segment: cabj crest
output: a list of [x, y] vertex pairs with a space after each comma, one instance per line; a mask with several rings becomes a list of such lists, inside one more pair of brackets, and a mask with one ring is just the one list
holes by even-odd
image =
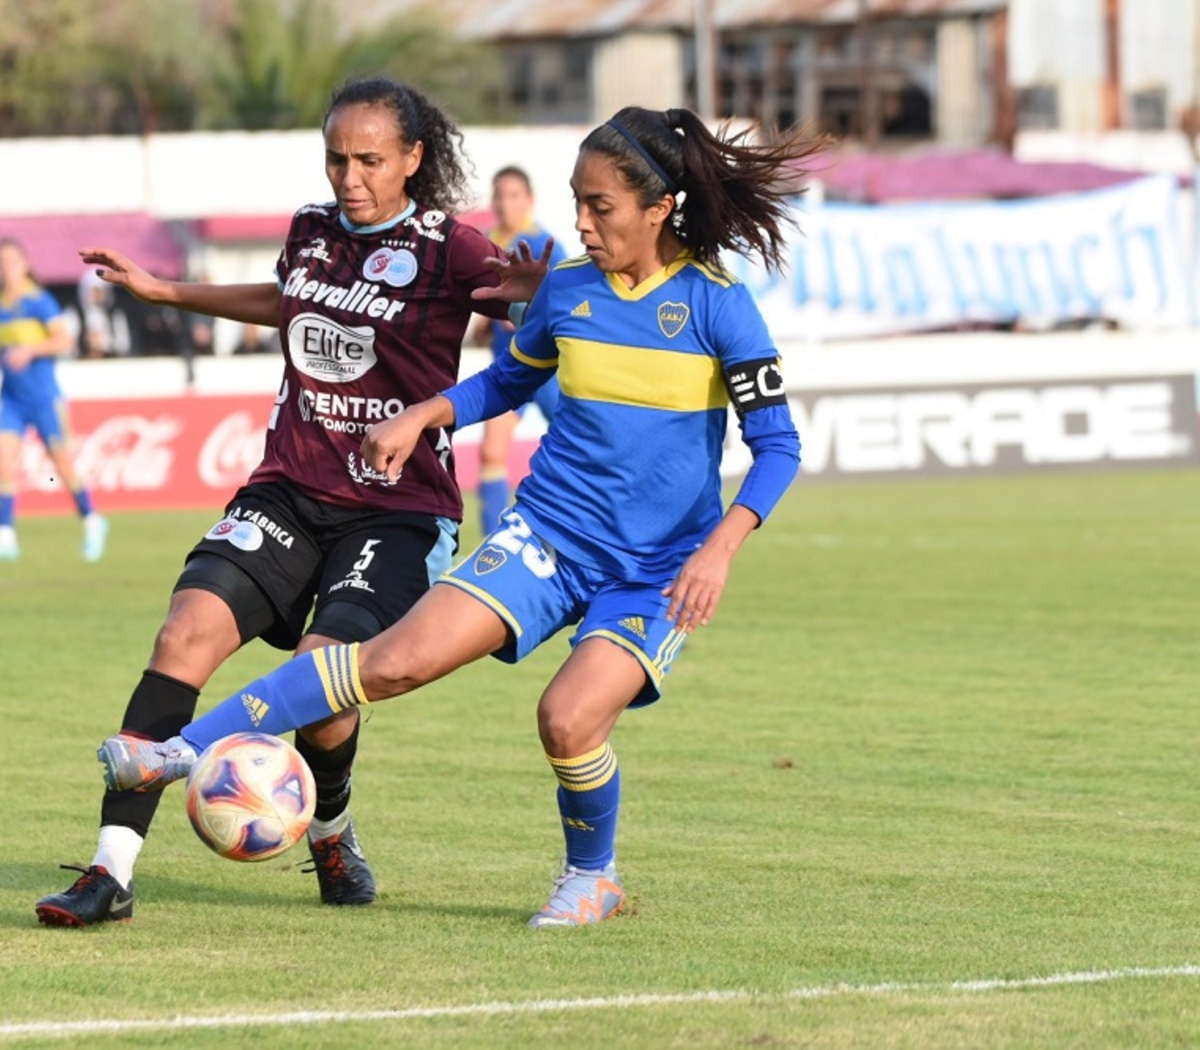
[[482, 576], [501, 567], [507, 560], [507, 552], [496, 546], [490, 544], [478, 552], [474, 563], [473, 570], [476, 576]]
[[690, 309], [687, 304], [667, 301], [659, 305], [657, 311], [657, 318], [660, 329], [668, 338], [672, 338], [678, 334], [686, 324], [690, 315]]

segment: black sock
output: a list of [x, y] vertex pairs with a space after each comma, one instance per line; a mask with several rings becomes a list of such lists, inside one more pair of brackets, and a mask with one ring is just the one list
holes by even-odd
[[[186, 683], [151, 670], [146, 670], [131, 696], [122, 721], [122, 729], [160, 742], [178, 734], [193, 718], [200, 691]], [[117, 825], [129, 827], [144, 838], [147, 834], [161, 797], [161, 792], [108, 791], [104, 795], [101, 810], [101, 825]]]
[[329, 751], [319, 749], [303, 737], [298, 731], [295, 735], [295, 746], [305, 760], [313, 774], [317, 790], [317, 801], [314, 814], [314, 820], [329, 821], [341, 815], [348, 808], [351, 791], [351, 770], [357, 749], [360, 721], [356, 721], [355, 728], [349, 737], [341, 744]]

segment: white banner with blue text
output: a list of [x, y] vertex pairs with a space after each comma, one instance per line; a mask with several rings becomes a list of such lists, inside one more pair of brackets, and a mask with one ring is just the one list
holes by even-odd
[[791, 237], [787, 271], [778, 275], [734, 259], [734, 271], [754, 293], [776, 341], [837, 339], [985, 325], [1024, 324], [1038, 329], [1086, 319], [1107, 319], [1129, 329], [1163, 329], [1195, 323], [1190, 236], [1180, 214], [1180, 191], [1173, 177], [1150, 177], [1105, 190], [1008, 202], [927, 203], [899, 205], [801, 204], [797, 217], [803, 234]]

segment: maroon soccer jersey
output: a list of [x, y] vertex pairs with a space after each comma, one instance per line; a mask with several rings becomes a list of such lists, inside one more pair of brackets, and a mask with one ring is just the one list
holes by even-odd
[[484, 235], [438, 211], [421, 209], [380, 232], [348, 232], [335, 204], [306, 206], [296, 213], [275, 270], [282, 290], [280, 333], [285, 359], [284, 377], [267, 434], [264, 458], [249, 481], [288, 479], [314, 498], [344, 506], [423, 512], [461, 520], [462, 508], [449, 437], [444, 431], [426, 433], [394, 484], [364, 464], [358, 450], [368, 427], [456, 383], [462, 340], [473, 310], [504, 318], [508, 307], [494, 301], [472, 302], [471, 290], [498, 284], [498, 277], [482, 260], [500, 252]]

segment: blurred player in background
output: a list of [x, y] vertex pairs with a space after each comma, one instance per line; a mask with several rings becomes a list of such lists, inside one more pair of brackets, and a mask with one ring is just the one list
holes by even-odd
[[16, 560], [20, 553], [15, 524], [16, 484], [24, 435], [29, 428], [35, 430], [44, 444], [58, 476], [70, 491], [83, 523], [82, 558], [93, 563], [103, 555], [108, 529], [108, 521], [94, 511], [90, 494], [79, 477], [70, 456], [66, 406], [56, 378], [55, 360], [73, 350], [75, 341], [53, 296], [34, 282], [24, 248], [13, 239], [0, 239], [0, 480], [0, 560]]
[[[463, 510], [447, 430], [428, 433], [400, 478], [391, 478], [363, 462], [358, 450], [367, 426], [428, 398], [457, 379], [462, 339], [475, 308], [503, 318], [508, 307], [498, 299], [475, 304], [470, 293], [500, 284], [504, 255], [478, 231], [447, 216], [466, 193], [460, 132], [451, 120], [418, 91], [382, 78], [346, 83], [335, 93], [323, 124], [326, 171], [336, 202], [302, 207], [295, 215], [272, 282], [242, 285], [164, 282], [108, 248], [84, 249], [85, 262], [103, 267], [102, 277], [146, 301], [278, 329], [284, 336], [284, 377], [268, 427], [264, 459], [187, 559], [147, 666], [125, 710], [122, 729], [147, 740], [166, 740], [193, 718], [200, 689], [229, 656], [252, 638], [297, 651], [368, 639], [401, 617], [450, 563]], [[297, 734], [296, 744], [314, 774], [319, 798], [308, 839], [323, 902], [366, 905], [375, 899], [375, 880], [360, 847], [348, 807], [359, 728], [357, 712], [347, 710]], [[45, 924], [81, 926], [132, 915], [132, 871], [155, 812], [157, 797], [109, 790], [103, 800], [98, 852], [71, 888], [37, 902], [37, 915]], [[525, 271], [538, 280], [547, 268], [524, 253]]]
[[[490, 232], [490, 239], [501, 249], [511, 249], [521, 240], [528, 245], [533, 256], [540, 257], [552, 237], [534, 221], [534, 195], [530, 178], [524, 170], [514, 165], [497, 170], [492, 180], [492, 209], [496, 217], [496, 225]], [[478, 491], [480, 501], [481, 531], [484, 536], [495, 528], [509, 502], [508, 461], [514, 432], [519, 422], [519, 414], [510, 412], [486, 421], [480, 446], [480, 471]], [[485, 338], [478, 340], [489, 342], [496, 358], [506, 353], [515, 327], [508, 320], [487, 320]], [[547, 421], [551, 419], [558, 400], [559, 387], [556, 379], [552, 377], [536, 391], [533, 400]], [[566, 255], [556, 243], [551, 249], [550, 266], [565, 260]]]
[[[392, 628], [368, 642], [309, 653], [241, 690], [166, 744], [112, 737], [99, 750], [110, 784], [157, 787], [184, 775], [204, 748], [230, 733], [254, 729], [275, 734], [319, 720], [330, 712], [409, 692], [487, 654], [513, 662], [568, 625], [578, 624], [571, 653], [542, 694], [537, 711], [540, 739], [555, 777], [567, 859], [546, 906], [529, 920], [533, 927], [579, 926], [620, 912], [625, 894], [614, 862], [621, 779], [609, 736], [625, 708], [654, 702], [688, 635], [713, 617], [738, 548], [766, 517], [794, 477], [800, 453], [775, 347], [751, 295], [720, 265], [720, 251], [758, 252], [771, 269], [780, 267], [791, 195], [818, 143], [793, 135], [765, 145], [713, 133], [690, 110], [651, 111], [630, 106], [584, 138], [571, 181], [585, 256], [559, 265], [543, 282], [508, 350], [484, 371], [369, 431], [362, 450], [371, 468], [395, 477], [432, 428], [467, 425], [521, 405], [557, 370], [563, 394], [554, 421], [499, 527]], [[729, 508], [723, 510], [719, 466], [730, 401], [754, 461]], [[248, 715], [242, 696], [255, 697], [270, 713], [257, 722]]]

